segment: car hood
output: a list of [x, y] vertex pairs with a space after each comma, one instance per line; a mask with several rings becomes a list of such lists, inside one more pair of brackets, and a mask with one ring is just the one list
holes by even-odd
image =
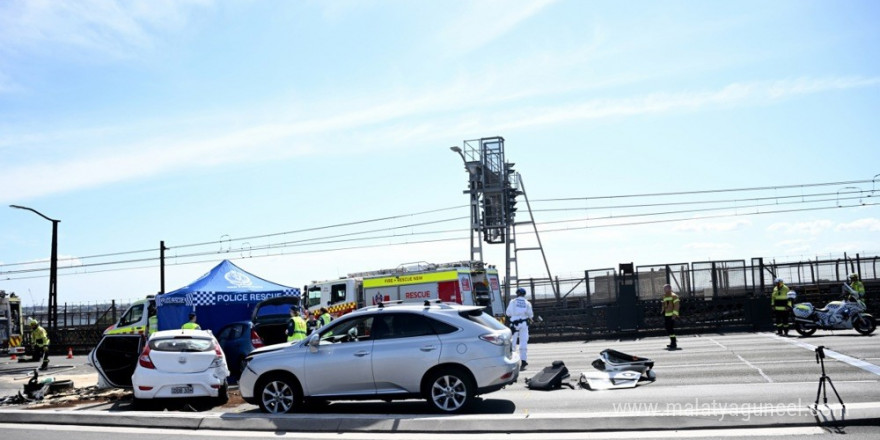
[[251, 356], [261, 354], [278, 351], [291, 346], [293, 344], [289, 342], [282, 343], [266, 346], [253, 350], [250, 354]]

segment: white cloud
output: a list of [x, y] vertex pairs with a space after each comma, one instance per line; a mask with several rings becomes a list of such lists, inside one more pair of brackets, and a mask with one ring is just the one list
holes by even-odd
[[835, 231], [863, 231], [876, 232], [880, 231], [880, 219], [876, 218], [865, 218], [846, 223], [839, 224], [835, 227]]
[[486, 45], [506, 34], [521, 23], [540, 12], [554, 1], [552, 0], [543, 0], [519, 2], [513, 2], [506, 0], [484, 0], [470, 3], [468, 9], [458, 14], [459, 19], [452, 21], [452, 25], [441, 32], [439, 39], [448, 45], [452, 45], [452, 51], [458, 54], [470, 52]]
[[732, 219], [734, 220], [716, 222], [695, 220], [690, 220], [679, 223], [677, 223], [672, 230], [684, 232], [727, 232], [737, 230], [743, 227], [751, 226], [752, 222], [746, 219]]
[[786, 234], [803, 234], [816, 235], [828, 230], [833, 226], [833, 222], [829, 220], [815, 220], [817, 221], [805, 222], [778, 222], [770, 225], [767, 229], [770, 232], [780, 232]]
[[762, 105], [787, 98], [836, 90], [880, 86], [880, 77], [840, 77], [811, 79], [807, 78], [771, 82], [737, 83], [730, 84], [718, 90], [671, 92], [658, 92], [638, 97], [617, 99], [598, 99], [571, 105], [540, 108], [530, 108], [522, 110], [519, 117], [509, 119], [499, 126], [503, 131], [528, 126], [545, 125], [603, 118], [633, 116], [743, 106]]
[[[227, 129], [229, 114], [213, 118], [178, 116], [171, 120], [155, 120], [146, 125], [162, 128], [163, 136], [144, 136], [152, 130], [142, 124], [134, 127], [85, 127], [73, 133], [48, 130], [20, 133], [0, 138], [0, 148], [29, 144], [18, 164], [7, 164], [0, 181], [6, 197], [15, 196], [17, 200], [172, 172], [196, 162], [204, 167], [222, 165], [241, 160], [278, 160], [319, 151], [334, 154], [346, 145], [356, 145], [361, 153], [368, 148], [395, 148], [409, 144], [414, 136], [424, 138], [451, 132], [470, 133], [479, 127], [481, 133], [520, 129], [530, 125], [550, 125], [567, 121], [711, 107], [720, 104], [749, 104], [769, 95], [772, 87], [774, 95], [808, 93], [845, 87], [864, 87], [880, 83], [880, 79], [831, 79], [793, 82], [786, 87], [785, 82], [730, 85], [714, 92], [695, 93], [689, 92], [651, 94], [637, 98], [590, 100], [574, 106], [549, 106], [538, 110], [514, 104], [523, 97], [482, 85], [478, 77], [454, 83], [443, 89], [391, 99], [372, 99], [367, 95], [345, 103], [327, 103], [307, 119], [285, 112], [266, 120], [253, 120], [242, 128]], [[718, 223], [690, 222], [675, 227], [682, 231], [729, 231], [750, 225], [748, 220], [737, 219]], [[816, 233], [830, 227], [830, 222], [807, 224], [783, 223], [771, 226], [771, 231], [783, 230], [792, 233]], [[115, 138], [95, 151], [92, 134], [106, 131]], [[49, 142], [69, 147], [61, 154], [44, 154]], [[478, 110], [491, 116], [476, 126], [470, 113]], [[181, 131], [167, 130], [187, 119], [193, 120]], [[413, 125], [414, 118], [432, 114], [430, 121]], [[288, 103], [286, 108], [298, 108], [297, 103]], [[322, 139], [332, 139], [334, 145], [328, 145]], [[337, 108], [349, 108], [347, 112], [339, 113]], [[48, 163], [46, 157], [61, 158]], [[75, 158], [63, 159], [75, 152]]]
[[119, 2], [112, 2], [100, 0], [81, 0], [73, 2], [46, 0], [0, 2], [0, 51], [33, 51], [47, 42], [53, 47], [75, 48], [90, 53], [98, 53], [120, 57], [131, 57], [133, 49], [150, 48], [153, 44], [153, 30], [158, 29], [174, 29], [184, 27], [191, 12], [196, 9], [201, 10], [212, 3], [208, 0], [162, 0]]
[[684, 244], [683, 248], [690, 250], [697, 250], [701, 251], [708, 250], [712, 251], [712, 250], [716, 251], [733, 249], [735, 247], [729, 243], [711, 242], [693, 242], [693, 243]]

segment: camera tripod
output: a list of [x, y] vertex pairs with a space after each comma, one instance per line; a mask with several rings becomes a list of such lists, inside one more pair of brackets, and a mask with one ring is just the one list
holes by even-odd
[[824, 346], [820, 346], [815, 349], [817, 363], [821, 365], [821, 377], [820, 377], [816, 400], [814, 406], [818, 408], [819, 399], [821, 394], [823, 397], [823, 402], [827, 407], [827, 395], [826, 382], [829, 384], [837, 397], [843, 408], [845, 411], [845, 406], [830, 377], [828, 377], [825, 371], [824, 359], [825, 357]]

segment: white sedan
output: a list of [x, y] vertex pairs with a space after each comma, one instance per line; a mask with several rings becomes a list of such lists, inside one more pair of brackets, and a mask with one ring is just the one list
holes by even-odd
[[132, 378], [135, 404], [143, 404], [145, 399], [170, 398], [214, 397], [219, 405], [227, 402], [227, 378], [229, 373], [223, 351], [211, 332], [200, 330], [169, 330], [152, 333], [140, 357]]

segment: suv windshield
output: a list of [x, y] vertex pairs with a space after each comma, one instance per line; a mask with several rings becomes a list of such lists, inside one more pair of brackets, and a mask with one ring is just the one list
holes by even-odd
[[471, 321], [493, 330], [501, 330], [507, 328], [493, 317], [485, 313], [480, 309], [476, 309], [474, 310], [458, 312], [460, 316]]

